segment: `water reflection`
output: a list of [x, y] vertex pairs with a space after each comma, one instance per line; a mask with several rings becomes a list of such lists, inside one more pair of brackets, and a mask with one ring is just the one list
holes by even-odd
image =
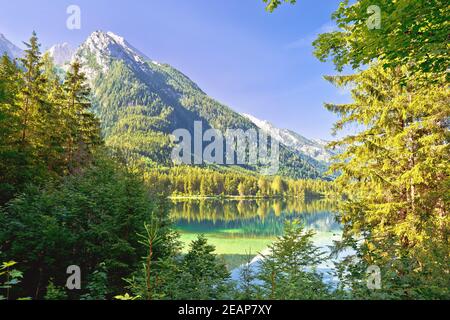
[[307, 200], [291, 198], [287, 200], [275, 199], [242, 199], [238, 200], [226, 199], [195, 199], [174, 200], [172, 216], [176, 223], [176, 228], [180, 231], [183, 242], [187, 243], [195, 239], [196, 235], [201, 233], [207, 236], [219, 254], [234, 255], [244, 255], [250, 253], [255, 254], [263, 250], [278, 236], [282, 234], [284, 224], [286, 220], [299, 219], [305, 223], [306, 227], [316, 230], [315, 242], [319, 245], [327, 245], [332, 243], [332, 238], [340, 233], [340, 227], [335, 218], [336, 204], [332, 201], [322, 199], [318, 200]]

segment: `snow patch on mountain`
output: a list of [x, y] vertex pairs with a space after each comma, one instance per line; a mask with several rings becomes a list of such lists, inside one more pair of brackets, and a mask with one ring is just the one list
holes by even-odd
[[307, 155], [318, 161], [329, 163], [332, 156], [336, 154], [326, 148], [328, 141], [310, 139], [306, 138], [297, 133], [287, 129], [280, 129], [276, 127], [271, 123], [265, 120], [262, 120], [248, 114], [241, 114], [255, 124], [259, 128], [289, 148]]

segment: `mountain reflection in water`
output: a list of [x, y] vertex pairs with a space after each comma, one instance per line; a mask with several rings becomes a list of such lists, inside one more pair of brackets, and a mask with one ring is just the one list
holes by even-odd
[[173, 200], [173, 206], [171, 215], [175, 222], [176, 229], [180, 232], [182, 241], [185, 245], [183, 251], [188, 251], [188, 243], [196, 238], [198, 234], [204, 234], [216, 248], [216, 253], [223, 256], [229, 268], [232, 269], [244, 263], [249, 257], [253, 257], [266, 249], [269, 244], [282, 234], [285, 221], [297, 219], [303, 222], [308, 229], [312, 229], [317, 233], [313, 240], [317, 246], [324, 247], [331, 245], [333, 240], [339, 238], [341, 233], [340, 224], [335, 220], [336, 203], [332, 201], [323, 199], [307, 200], [292, 198], [288, 199], [193, 199]]

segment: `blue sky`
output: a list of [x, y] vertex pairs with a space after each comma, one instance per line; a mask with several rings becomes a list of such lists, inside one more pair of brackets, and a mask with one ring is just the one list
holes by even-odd
[[[134, 46], [154, 60], [170, 64], [189, 76], [209, 95], [239, 112], [249, 113], [259, 118], [271, 121], [278, 127], [292, 129], [308, 137], [330, 139], [330, 130], [336, 117], [322, 107], [324, 102], [336, 102], [341, 103], [350, 101], [349, 94], [334, 87], [322, 79], [323, 75], [336, 73], [331, 63], [321, 63], [313, 56], [311, 43], [317, 34], [334, 28], [330, 16], [341, 0], [301, 0], [294, 6], [284, 5], [272, 14], [265, 11], [262, 0], [130, 0], [126, 1], [112, 0], [0, 0], [0, 32], [17, 45], [29, 38], [32, 30], [36, 30], [44, 49], [56, 43], [67, 42], [75, 46], [81, 43], [95, 30], [111, 31], [124, 37]], [[76, 3], [81, 9], [81, 30], [66, 29], [66, 7]]]

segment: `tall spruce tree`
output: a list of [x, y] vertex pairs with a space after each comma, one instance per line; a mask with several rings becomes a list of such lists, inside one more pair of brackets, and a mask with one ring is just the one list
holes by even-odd
[[90, 149], [94, 146], [100, 144], [100, 126], [98, 120], [91, 111], [91, 94], [90, 89], [86, 81], [86, 76], [81, 70], [81, 65], [79, 61], [74, 61], [67, 72], [63, 86], [65, 94], [64, 111], [65, 123], [65, 127], [67, 135], [66, 148], [66, 159], [69, 172], [74, 172], [80, 164], [85, 163], [90, 159]]
[[10, 186], [8, 194], [2, 202], [6, 201], [13, 193], [21, 189], [24, 184], [41, 181], [49, 172], [48, 168], [50, 163], [49, 155], [51, 146], [48, 142], [52, 131], [48, 129], [48, 125], [51, 121], [53, 111], [52, 106], [47, 99], [46, 78], [42, 71], [42, 63], [37, 36], [34, 32], [29, 43], [25, 43], [26, 47], [24, 57], [18, 60], [20, 68], [4, 57], [2, 61], [2, 81], [7, 84], [2, 106], [2, 116], [6, 119], [2, 126], [2, 154], [7, 156], [5, 174], [1, 177]]
[[60, 176], [65, 174], [64, 151], [64, 143], [66, 134], [64, 124], [65, 120], [63, 111], [64, 93], [62, 89], [61, 80], [58, 75], [57, 68], [54, 63], [52, 57], [46, 52], [42, 57], [42, 73], [46, 80], [46, 86], [45, 86], [47, 110], [42, 116], [45, 117], [46, 141], [47, 148], [46, 149], [45, 160], [47, 164], [47, 169], [56, 175]]
[[[369, 69], [349, 76], [326, 77], [338, 86], [352, 86], [353, 103], [341, 105], [327, 104], [327, 108], [341, 116], [336, 124], [335, 131], [356, 123], [359, 130], [336, 143], [346, 148], [333, 169], [340, 175], [336, 184], [347, 197], [341, 209], [341, 220], [344, 225], [343, 247], [350, 245], [356, 249], [357, 259], [345, 259], [339, 268], [343, 287], [354, 289], [342, 291], [354, 297], [403, 298], [450, 297], [448, 260], [450, 255], [448, 242], [449, 224], [449, 135], [448, 50], [447, 45], [448, 3], [440, 0], [426, 1], [403, 0], [397, 1], [379, 1], [359, 0], [354, 3], [343, 1], [332, 17], [337, 22], [338, 30], [321, 34], [314, 43], [316, 55], [322, 62], [331, 58], [338, 71], [342, 71], [345, 66], [350, 66], [355, 70], [362, 67]], [[374, 264], [381, 268], [382, 290], [368, 290], [364, 278], [367, 267]], [[377, 28], [370, 28], [368, 21], [374, 18], [379, 20]], [[374, 4], [379, 10], [377, 18], [373, 8]]]
[[17, 146], [17, 134], [19, 130], [20, 120], [17, 114], [17, 109], [16, 98], [19, 88], [19, 70], [14, 62], [10, 60], [8, 56], [4, 54], [0, 61], [0, 204], [4, 203], [12, 197], [16, 190], [17, 178], [19, 171], [15, 164], [19, 157]]
[[[448, 297], [450, 280], [448, 262], [450, 252], [448, 238], [450, 227], [448, 187], [450, 182], [449, 120], [450, 116], [449, 92], [444, 85], [438, 86], [434, 84], [424, 87], [421, 77], [408, 76], [409, 71], [407, 67], [384, 69], [381, 62], [356, 75], [327, 77], [329, 81], [339, 86], [352, 86], [353, 103], [340, 105], [326, 104], [328, 109], [340, 115], [341, 120], [336, 123], [335, 131], [351, 124], [357, 124], [361, 130], [333, 144], [345, 147], [346, 151], [339, 155], [332, 169], [339, 173], [336, 184], [348, 199], [343, 203], [340, 219], [344, 224], [344, 242], [357, 248], [359, 269], [354, 266], [348, 266], [361, 275], [364, 268], [370, 265], [379, 265], [385, 282], [384, 290], [370, 293], [380, 297]], [[409, 82], [405, 86], [398, 81], [406, 76]], [[360, 282], [356, 281], [352, 284], [362, 289]], [[363, 296], [369, 294], [367, 290], [363, 290]]]
[[41, 147], [45, 145], [45, 127], [44, 129], [45, 122], [42, 116], [43, 112], [47, 106], [45, 99], [45, 87], [46, 79], [42, 72], [42, 65], [40, 47], [36, 33], [34, 31], [29, 43], [25, 43], [27, 48], [24, 57], [20, 59], [21, 64], [24, 69], [22, 76], [23, 83], [20, 87], [19, 97], [20, 107], [18, 110], [21, 120], [21, 124], [20, 143], [22, 150], [32, 149], [37, 153]]

